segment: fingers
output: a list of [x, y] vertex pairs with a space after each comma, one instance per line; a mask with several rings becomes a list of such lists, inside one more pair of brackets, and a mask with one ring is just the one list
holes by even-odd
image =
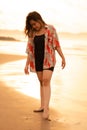
[[25, 74], [29, 74], [28, 68], [25, 67], [24, 70]]
[[64, 69], [66, 64], [65, 61], [62, 61], [62, 66], [61, 64], [62, 68], [63, 69]]
[[65, 64], [63, 62], [62, 67], [63, 70], [65, 68]]

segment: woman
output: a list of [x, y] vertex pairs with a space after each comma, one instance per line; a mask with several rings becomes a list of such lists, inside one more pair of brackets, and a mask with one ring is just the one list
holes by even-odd
[[51, 25], [46, 24], [39, 13], [35, 11], [33, 11], [28, 14], [26, 18], [25, 33], [28, 37], [28, 41], [26, 50], [27, 54], [28, 54], [26, 63], [24, 71], [25, 71], [25, 74], [29, 74], [29, 67], [31, 72], [36, 72], [38, 79], [40, 83], [40, 88], [41, 104], [40, 108], [38, 110], [34, 110], [34, 112], [43, 112], [43, 117], [44, 119], [48, 119], [49, 115], [49, 104], [51, 92], [50, 84], [52, 75], [53, 73], [56, 61], [55, 54], [55, 50], [57, 51], [60, 56], [62, 60], [62, 68], [66, 67], [65, 66], [65, 59], [60, 46], [57, 36], [55, 28]]

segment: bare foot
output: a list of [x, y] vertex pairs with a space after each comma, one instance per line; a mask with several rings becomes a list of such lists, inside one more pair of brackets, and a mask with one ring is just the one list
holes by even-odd
[[47, 120], [48, 118], [49, 120], [49, 109], [44, 109], [43, 116], [43, 118]]

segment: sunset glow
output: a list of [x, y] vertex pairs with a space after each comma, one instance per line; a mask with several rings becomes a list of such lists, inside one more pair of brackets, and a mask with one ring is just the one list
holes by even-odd
[[3, 0], [0, 4], [0, 29], [14, 29], [23, 30], [25, 25], [25, 19], [27, 14], [31, 11], [35, 10], [39, 12], [42, 16], [45, 21], [50, 24], [54, 24], [58, 30], [58, 31], [69, 32], [87, 32], [87, 1], [85, 0], [75, 0], [77, 1], [69, 0], [65, 0], [67, 1], [62, 0], [46, 1], [47, 0], [41, 1], [35, 0], [29, 1], [31, 0]]

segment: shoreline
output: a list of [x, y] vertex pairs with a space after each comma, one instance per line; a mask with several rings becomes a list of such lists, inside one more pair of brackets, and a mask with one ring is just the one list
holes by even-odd
[[[32, 111], [39, 106], [39, 100], [28, 96], [21, 93], [17, 91], [12, 87], [6, 86], [6, 84], [4, 82], [0, 81], [0, 118], [0, 129], [3, 130], [7, 130], [5, 129], [12, 130], [29, 130], [27, 129], [34, 130], [58, 130], [56, 129], [63, 130], [68, 130], [68, 126], [67, 124], [56, 121], [57, 120], [49, 121], [43, 120], [42, 115], [42, 113], [37, 113], [37, 114]], [[0, 54], [0, 64], [3, 65], [5, 63], [13, 61], [20, 60], [25, 58], [25, 56], [21, 56], [6, 54]], [[52, 115], [56, 116], [57, 112], [53, 109], [52, 110], [52, 107], [50, 111]]]
[[[56, 80], [52, 83], [57, 86], [57, 81], [59, 86], [57, 90], [59, 91], [55, 92], [54, 93], [54, 99], [50, 100], [52, 101], [52, 105], [50, 107], [50, 116], [52, 120], [50, 121], [43, 120], [42, 115], [42, 113], [33, 113], [33, 110], [39, 107], [40, 103], [38, 99], [32, 97], [22, 93], [18, 91], [12, 86], [8, 86], [5, 84], [6, 80], [3, 81], [2, 82], [0, 78], [0, 117], [1, 115], [0, 122], [0, 130], [26, 130], [74, 130], [85, 130], [87, 129], [86, 120], [87, 119], [86, 104], [84, 104], [84, 99], [86, 102], [86, 96], [84, 92], [84, 88], [81, 87], [81, 83], [86, 80], [86, 72], [85, 68], [87, 64], [87, 62], [84, 58], [80, 58], [73, 56], [68, 56], [67, 54], [67, 62], [68, 66], [65, 70], [61, 72], [61, 76], [59, 80], [57, 79], [57, 75], [59, 78], [59, 73], [55, 73], [54, 76], [54, 80]], [[26, 56], [6, 54], [0, 54], [0, 64], [2, 67], [5, 63], [10, 62], [21, 60], [26, 58]], [[83, 79], [78, 76], [79, 71], [79, 75], [84, 73], [84, 77]], [[10, 76], [12, 76], [17, 75], [13, 70]], [[3, 75], [5, 74], [7, 73], [5, 72], [10, 70], [6, 67]], [[76, 67], [75, 63], [78, 59], [77, 65]], [[55, 100], [55, 96], [58, 96], [57, 100]], [[12, 69], [14, 69], [15, 65], [14, 63]], [[19, 67], [15, 70], [17, 71], [20, 67]], [[6, 76], [9, 76], [8, 72]], [[84, 85], [86, 85], [86, 82], [84, 82]], [[71, 62], [68, 61], [73, 61], [71, 65]], [[19, 70], [17, 73], [19, 74]], [[21, 77], [22, 73], [20, 73]], [[79, 88], [79, 92], [78, 92], [78, 88]], [[83, 92], [82, 94], [81, 96], [81, 92]], [[77, 93], [78, 94], [78, 98], [77, 95]]]
[[25, 56], [18, 55], [12, 54], [2, 54], [1, 52], [0, 57], [0, 64], [4, 64], [5, 63], [19, 60], [24, 59], [27, 57]]

